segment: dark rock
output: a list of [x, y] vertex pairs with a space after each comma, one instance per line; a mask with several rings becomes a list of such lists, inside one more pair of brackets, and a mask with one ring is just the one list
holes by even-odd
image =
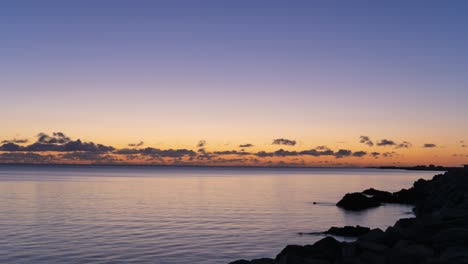
[[255, 259], [250, 262], [252, 264], [275, 264], [279, 263], [275, 260], [270, 258], [264, 258], [260, 259]]
[[375, 229], [373, 229], [359, 238], [358, 241], [369, 241], [369, 242], [385, 244], [386, 236], [384, 232], [381, 229], [377, 228]]
[[468, 229], [462, 228], [452, 228], [444, 230], [443, 230], [437, 234], [432, 238], [433, 242], [433, 244], [437, 249], [441, 249], [456, 246], [468, 246]]
[[358, 225], [354, 227], [353, 226], [337, 227], [332, 227], [324, 233], [327, 234], [339, 236], [359, 237], [369, 232], [371, 229], [367, 227], [362, 227]]
[[331, 237], [327, 237], [318, 241], [312, 245], [301, 246], [295, 245], [289, 245], [280, 252], [275, 259], [281, 262], [286, 257], [294, 256], [304, 258], [309, 258], [327, 260], [333, 260], [337, 257], [341, 255], [341, 250], [342, 244], [335, 239]]
[[251, 264], [251, 262], [243, 259], [239, 260], [238, 260], [228, 263], [231, 264]]
[[346, 210], [354, 210], [354, 211], [366, 209], [380, 206], [381, 204], [380, 202], [371, 197], [367, 197], [367, 196], [361, 193], [347, 193], [336, 205]]
[[434, 250], [424, 245], [420, 244], [414, 244], [410, 241], [406, 241], [402, 240], [397, 243], [387, 254], [387, 263], [391, 263], [412, 264], [423, 263], [434, 256]]

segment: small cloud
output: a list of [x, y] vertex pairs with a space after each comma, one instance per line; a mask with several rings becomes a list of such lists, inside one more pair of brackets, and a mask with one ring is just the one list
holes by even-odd
[[377, 146], [393, 146], [397, 144], [392, 140], [384, 139], [383, 139], [381, 141], [377, 142]]
[[338, 150], [335, 154], [335, 158], [341, 158], [350, 156], [352, 153], [352, 151], [344, 149], [342, 149]]
[[386, 158], [390, 158], [396, 155], [397, 153], [393, 151], [391, 152], [386, 152], [381, 155]]
[[366, 155], [368, 153], [364, 151], [356, 151], [358, 152], [354, 152], [352, 155], [355, 157], [362, 157]]
[[139, 147], [144, 145], [144, 143], [145, 142], [141, 141], [138, 143], [131, 143], [127, 145], [130, 147]]
[[437, 147], [437, 145], [432, 143], [425, 143], [423, 146], [423, 148], [433, 148]]
[[361, 134], [360, 139], [360, 143], [366, 144], [367, 145], [371, 147], [374, 145], [373, 141], [367, 136], [362, 136]]
[[379, 158], [377, 157], [381, 154], [378, 152], [374, 152], [370, 153], [371, 156], [375, 158]]
[[272, 144], [275, 145], [280, 145], [295, 146], [296, 144], [296, 140], [291, 140], [283, 138], [278, 138], [280, 139], [274, 139]]
[[197, 143], [197, 147], [199, 148], [202, 148], [207, 144], [206, 140], [201, 140]]
[[403, 141], [403, 142], [397, 145], [396, 148], [408, 148], [412, 147], [412, 144], [411, 143], [407, 141]]
[[239, 148], [247, 148], [252, 147], [255, 145], [248, 143], [247, 144], [243, 144], [239, 145]]
[[328, 150], [330, 149], [326, 146], [318, 146], [314, 149], [319, 150]]

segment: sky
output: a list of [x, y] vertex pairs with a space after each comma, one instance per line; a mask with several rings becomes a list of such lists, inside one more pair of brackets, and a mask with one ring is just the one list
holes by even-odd
[[[464, 1], [158, 1], [46, 1], [18, 1], [1, 1], [0, 12], [0, 162], [65, 163], [115, 163], [229, 165], [349, 166], [435, 164], [457, 166], [468, 163], [468, 48], [468, 3]], [[113, 149], [67, 148], [65, 144], [78, 141], [105, 145]], [[193, 151], [172, 153], [162, 152], [169, 149]], [[320, 151], [329, 150], [327, 155], [318, 155], [310, 150]], [[46, 145], [41, 148], [28, 146], [36, 143]], [[18, 144], [14, 150], [4, 144]], [[49, 141], [40, 140], [45, 133]]]

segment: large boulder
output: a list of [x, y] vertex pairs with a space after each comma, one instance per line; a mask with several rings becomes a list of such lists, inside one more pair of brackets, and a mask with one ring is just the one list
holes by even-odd
[[371, 197], [369, 197], [361, 193], [348, 193], [336, 204], [337, 206], [342, 208], [346, 210], [350, 210], [355, 211], [367, 209], [380, 206], [381, 204], [380, 202], [375, 199]]

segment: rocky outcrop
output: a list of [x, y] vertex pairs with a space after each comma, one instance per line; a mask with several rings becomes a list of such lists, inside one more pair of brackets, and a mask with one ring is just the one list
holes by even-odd
[[[412, 264], [427, 263], [433, 264], [464, 263], [468, 264], [468, 170], [450, 170], [443, 175], [437, 175], [430, 181], [420, 180], [416, 181], [412, 188], [398, 192], [398, 199], [415, 205], [416, 218], [408, 218], [397, 221], [394, 226], [388, 227], [385, 231], [378, 229], [371, 230], [362, 235], [355, 242], [339, 242], [331, 237], [327, 237], [311, 245], [302, 246], [294, 245], [289, 245], [274, 259], [267, 259], [237, 262], [232, 263], [241, 264], [261, 263], [270, 264], [355, 264], [363, 263]], [[369, 189], [360, 194], [370, 196], [376, 199], [394, 199], [389, 197], [397, 194], [380, 191], [373, 189]]]
[[382, 203], [372, 197], [369, 197], [361, 193], [348, 193], [336, 204], [337, 206], [342, 208], [346, 210], [350, 210], [355, 211], [360, 210], [367, 209], [380, 206], [381, 204]]

